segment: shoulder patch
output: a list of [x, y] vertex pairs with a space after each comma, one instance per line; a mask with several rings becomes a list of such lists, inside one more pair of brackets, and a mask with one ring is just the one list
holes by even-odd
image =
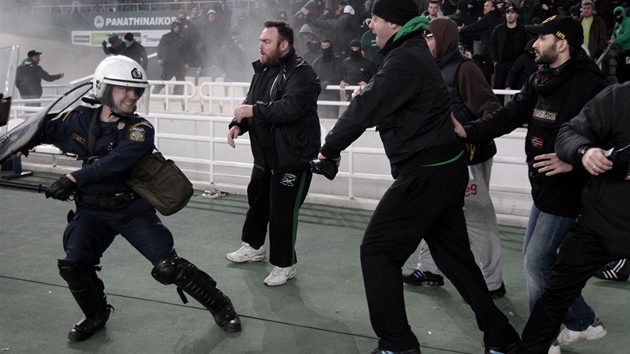
[[129, 140], [139, 142], [141, 143], [145, 141], [146, 136], [146, 132], [144, 127], [142, 123], [138, 123], [133, 126], [129, 129]]

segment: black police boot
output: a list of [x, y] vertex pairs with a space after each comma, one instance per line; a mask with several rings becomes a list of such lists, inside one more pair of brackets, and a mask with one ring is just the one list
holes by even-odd
[[[207, 274], [199, 269], [193, 264], [182, 258], [175, 256], [171, 256], [160, 261], [153, 269], [152, 274], [155, 279], [164, 284], [177, 284], [178, 290], [182, 290], [207, 308], [213, 316], [216, 323], [226, 332], [237, 332], [241, 331], [241, 324], [240, 319], [230, 299], [216, 288], [216, 282]], [[184, 302], [186, 302], [185, 297], [180, 293]]]
[[66, 281], [73, 296], [84, 314], [77, 324], [76, 323], [68, 334], [68, 340], [77, 342], [83, 341], [89, 338], [97, 331], [105, 327], [113, 307], [107, 303], [106, 297], [97, 286], [96, 267], [87, 265], [81, 261], [69, 260], [59, 260], [58, 265], [62, 278]]

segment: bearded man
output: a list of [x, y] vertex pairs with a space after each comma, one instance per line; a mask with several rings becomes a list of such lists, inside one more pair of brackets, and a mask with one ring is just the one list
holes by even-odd
[[[524, 262], [530, 312], [534, 307], [551, 276], [551, 269], [557, 258], [557, 250], [580, 212], [582, 205], [580, 196], [589, 178], [588, 172], [583, 168], [562, 161], [556, 156], [555, 145], [560, 126], [577, 115], [585, 104], [589, 101], [607, 85], [603, 74], [595, 63], [581, 48], [583, 41], [583, 31], [580, 23], [567, 16], [552, 16], [539, 25], [528, 25], [525, 29], [539, 37], [533, 45], [535, 52], [535, 62], [541, 66], [527, 81], [520, 92], [502, 108], [480, 120], [473, 121], [462, 126], [454, 119], [457, 135], [470, 143], [479, 143], [508, 133], [524, 124], [528, 124], [525, 147], [533, 204], [524, 241]], [[580, 295], [575, 301], [564, 318], [565, 329], [558, 335], [557, 340], [543, 345], [550, 346], [549, 354], [560, 353], [560, 345], [567, 345], [583, 339], [591, 340], [601, 338], [606, 334], [606, 330], [593, 311]]]
[[264, 245], [268, 228], [270, 243], [270, 263], [275, 266], [264, 282], [267, 286], [279, 286], [296, 276], [296, 255], [295, 248], [298, 213], [309, 189], [312, 177], [308, 163], [317, 157], [320, 146], [320, 124], [317, 112], [317, 99], [320, 93], [320, 82], [311, 66], [295, 53], [293, 29], [284, 21], [267, 21], [260, 37], [259, 51], [260, 59], [253, 63], [254, 73], [245, 102], [235, 109], [233, 121], [229, 124], [228, 143], [235, 148], [235, 139], [248, 131], [255, 164], [247, 191], [249, 206], [241, 235], [242, 245], [237, 251], [227, 254], [226, 259], [236, 263], [262, 261], [267, 258]]

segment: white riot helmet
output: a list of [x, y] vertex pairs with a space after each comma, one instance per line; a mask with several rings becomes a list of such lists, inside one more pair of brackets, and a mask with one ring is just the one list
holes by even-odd
[[108, 57], [101, 62], [97, 67], [94, 74], [93, 82], [93, 93], [100, 103], [112, 107], [112, 98], [111, 94], [112, 86], [133, 87], [138, 88], [138, 98], [140, 98], [145, 90], [148, 86], [147, 76], [142, 66], [135, 61], [127, 57], [118, 55]]

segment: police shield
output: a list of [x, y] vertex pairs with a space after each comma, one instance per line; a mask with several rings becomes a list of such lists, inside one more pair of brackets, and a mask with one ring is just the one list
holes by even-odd
[[12, 97], [14, 90], [16, 75], [19, 53], [19, 49], [17, 46], [0, 48], [0, 128], [7, 124], [10, 111]]
[[11, 155], [23, 150], [37, 133], [46, 119], [53, 119], [63, 112], [67, 110], [78, 103], [79, 99], [86, 95], [91, 90], [92, 86], [89, 82], [72, 89], [66, 93], [47, 108], [29, 117], [25, 121], [6, 133], [0, 137], [0, 164], [6, 161]]

